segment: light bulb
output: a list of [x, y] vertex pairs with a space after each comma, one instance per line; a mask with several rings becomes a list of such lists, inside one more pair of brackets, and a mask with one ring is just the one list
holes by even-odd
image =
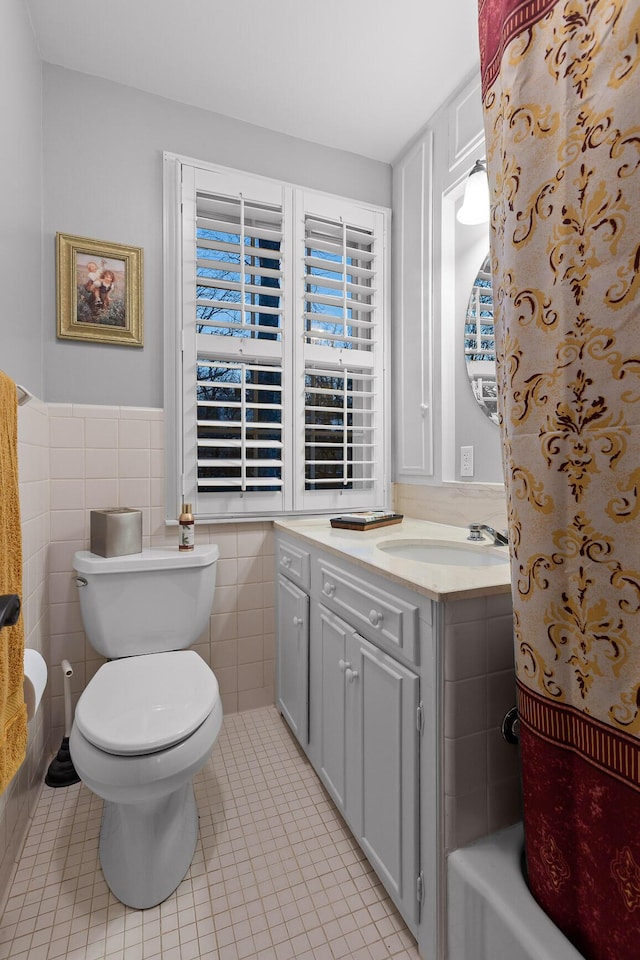
[[488, 178], [484, 161], [477, 160], [466, 181], [463, 203], [457, 213], [457, 220], [461, 223], [467, 225], [479, 224], [488, 221], [490, 216], [490, 204]]

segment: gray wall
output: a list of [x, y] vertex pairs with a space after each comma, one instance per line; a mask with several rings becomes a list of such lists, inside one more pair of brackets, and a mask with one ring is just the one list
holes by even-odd
[[0, 310], [0, 369], [41, 397], [43, 386], [41, 316], [42, 105], [42, 73], [40, 60], [23, 0], [3, 0], [0, 4], [0, 114], [2, 147], [0, 151], [0, 289], [2, 293], [2, 306]]
[[[388, 206], [391, 202], [391, 168], [386, 164], [311, 143], [59, 67], [44, 63], [44, 202], [43, 323], [45, 397], [46, 401], [151, 406], [163, 406], [162, 226], [162, 153], [169, 151]], [[144, 348], [56, 340], [55, 279], [55, 232], [59, 232], [143, 247], [144, 251]]]

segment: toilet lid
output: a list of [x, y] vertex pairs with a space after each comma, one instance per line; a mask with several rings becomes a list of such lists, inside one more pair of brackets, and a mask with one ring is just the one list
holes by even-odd
[[200, 726], [211, 712], [219, 695], [218, 685], [215, 675], [198, 654], [190, 650], [126, 657], [108, 662], [102, 666], [88, 684], [77, 705], [75, 719], [78, 729], [92, 744], [109, 753], [120, 755], [140, 755], [160, 751], [184, 739]]

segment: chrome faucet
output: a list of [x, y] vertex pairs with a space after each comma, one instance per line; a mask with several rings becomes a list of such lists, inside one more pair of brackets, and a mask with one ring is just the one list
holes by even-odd
[[466, 538], [471, 541], [482, 541], [484, 538], [483, 533], [487, 533], [493, 541], [494, 545], [498, 545], [503, 546], [508, 544], [508, 539], [506, 535], [501, 533], [490, 526], [485, 524], [471, 523], [469, 526], [470, 535]]

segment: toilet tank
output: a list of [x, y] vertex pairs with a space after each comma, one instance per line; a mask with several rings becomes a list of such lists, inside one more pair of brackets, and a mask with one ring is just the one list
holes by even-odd
[[219, 555], [217, 544], [195, 546], [193, 551], [180, 552], [176, 549], [147, 549], [129, 556], [105, 558], [86, 551], [76, 552], [74, 560], [82, 618], [87, 638], [95, 651], [110, 659], [122, 657], [183, 649], [190, 647], [204, 631], [211, 613], [216, 581], [216, 565]]

